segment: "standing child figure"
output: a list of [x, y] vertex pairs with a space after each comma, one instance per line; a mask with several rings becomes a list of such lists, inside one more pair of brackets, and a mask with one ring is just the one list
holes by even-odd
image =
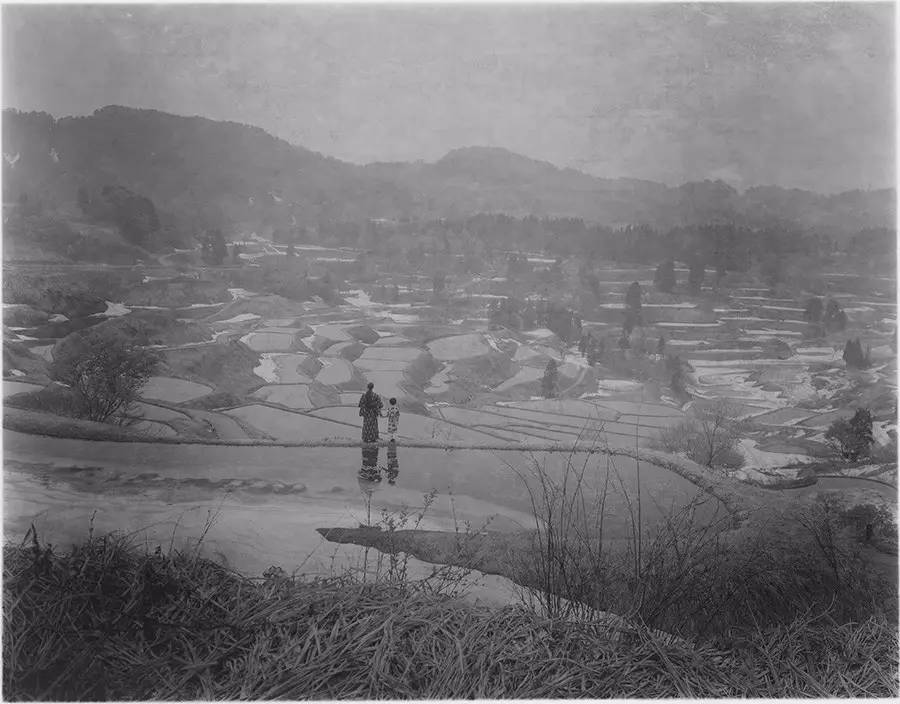
[[393, 442], [398, 431], [399, 421], [399, 408], [397, 405], [397, 399], [393, 397], [389, 401], [389, 406], [386, 414], [388, 419], [387, 430], [390, 436], [390, 441]]

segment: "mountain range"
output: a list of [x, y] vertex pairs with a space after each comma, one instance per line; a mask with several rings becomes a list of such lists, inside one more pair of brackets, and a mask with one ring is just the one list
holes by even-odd
[[753, 187], [741, 193], [723, 181], [692, 182], [676, 187], [645, 180], [599, 178], [489, 146], [455, 149], [436, 162], [351, 164], [293, 145], [254, 126], [110, 105], [88, 116], [55, 118], [46, 113], [4, 110], [2, 129], [3, 202], [14, 202], [24, 194], [56, 207], [75, 203], [79, 189], [98, 190], [105, 185], [119, 185], [152, 199], [158, 209], [190, 228], [217, 226], [233, 229], [312, 227], [323, 220], [410, 219], [457, 218], [485, 212], [524, 216], [574, 217], [606, 225], [646, 224], [658, 229], [726, 221], [758, 226], [782, 220], [843, 241], [864, 228], [895, 227], [895, 189], [859, 190], [830, 195], [773, 186]]

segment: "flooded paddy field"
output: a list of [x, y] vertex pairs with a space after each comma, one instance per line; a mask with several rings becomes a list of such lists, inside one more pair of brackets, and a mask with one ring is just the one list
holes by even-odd
[[[636, 490], [636, 468], [631, 460], [618, 458], [610, 465], [605, 458], [555, 453], [524, 453], [516, 451], [436, 450], [397, 447], [394, 460], [399, 470], [393, 483], [370, 484], [359, 481], [360, 448], [306, 448], [137, 445], [53, 439], [41, 443], [39, 452], [31, 438], [7, 431], [5, 443], [10, 482], [4, 498], [4, 520], [8, 535], [17, 535], [33, 521], [49, 534], [75, 542], [86, 533], [92, 513], [96, 511], [95, 525], [138, 532], [163, 525], [168, 530], [192, 515], [176, 534], [179, 541], [202, 530], [205, 511], [212, 512], [214, 540], [206, 547], [233, 560], [255, 549], [271, 563], [297, 567], [309, 554], [328, 555], [315, 527], [355, 526], [382, 512], [423, 505], [423, 495], [436, 490], [437, 497], [422, 527], [452, 531], [464, 521], [496, 531], [518, 531], [533, 528], [528, 491], [519, 476], [527, 477], [535, 463], [552, 475], [560, 476], [565, 462], [588, 462], [595, 479], [590, 486], [598, 491], [608, 470], [611, 474], [609, 537], [625, 537], [630, 521], [626, 503]], [[650, 527], [671, 509], [690, 501], [699, 494], [696, 486], [669, 471], [644, 463], [641, 468], [641, 489], [645, 498], [644, 519]], [[718, 503], [710, 497], [699, 510], [716, 513]], [[295, 525], [288, 541], [277, 529], [286, 523]], [[46, 488], [38, 493], [28, 488], [41, 481]], [[380, 448], [378, 463], [386, 463], [386, 448]]]

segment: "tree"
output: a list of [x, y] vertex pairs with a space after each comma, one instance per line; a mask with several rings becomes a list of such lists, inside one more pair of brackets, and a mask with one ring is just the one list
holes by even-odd
[[698, 422], [699, 432], [692, 442], [692, 452], [688, 455], [699, 463], [711, 468], [719, 466], [732, 466], [742, 464], [734, 457], [739, 436], [739, 426], [737, 421], [738, 411], [734, 405], [723, 399], [718, 399], [711, 405], [702, 409], [698, 414]]
[[288, 245], [286, 252], [286, 256], [291, 257], [295, 256], [295, 245], [293, 239]]
[[446, 285], [446, 274], [440, 271], [439, 271], [434, 274], [433, 279], [433, 293], [435, 297], [440, 296], [445, 289]]
[[664, 337], [665, 336], [661, 334], [658, 340], [656, 351], [656, 354], [660, 356], [664, 356], [666, 349], [666, 342]]
[[581, 271], [580, 279], [582, 286], [592, 293], [597, 298], [601, 298], [601, 293], [599, 283], [599, 278], [596, 273], [585, 267]]
[[227, 247], [221, 230], [215, 229], [206, 231], [201, 238], [201, 258], [208, 264], [217, 265], [221, 265], [227, 255]]
[[521, 303], [510, 296], [491, 305], [489, 309], [489, 321], [492, 326], [500, 326], [518, 330], [523, 327], [523, 320], [521, 314]]
[[547, 364], [545, 370], [542, 380], [542, 395], [546, 398], [555, 398], [557, 394], [558, 376], [558, 370], [556, 360], [550, 359]]
[[824, 307], [822, 299], [818, 297], [812, 297], [807, 300], [804, 312], [804, 317], [811, 327], [810, 332], [811, 336], [816, 337], [820, 337], [825, 335], [825, 329], [823, 325], [823, 321]]
[[867, 349], [866, 353], [863, 352], [862, 346], [859, 337], [854, 340], [848, 340], [843, 351], [843, 359], [848, 368], [865, 369], [870, 365], [870, 349]]
[[683, 452], [693, 461], [710, 468], [736, 469], [743, 465], [743, 457], [737, 449], [740, 430], [740, 426], [737, 420], [737, 408], [725, 399], [718, 399], [710, 405], [699, 410], [695, 419], [690, 419], [664, 431], [661, 435], [662, 444], [670, 451]]
[[695, 293], [700, 293], [705, 275], [705, 263], [700, 256], [695, 256], [690, 259], [689, 268], [688, 286], [690, 290]]
[[869, 456], [871, 445], [875, 443], [872, 430], [873, 420], [871, 413], [866, 409], [858, 409], [849, 421], [845, 419], [838, 419], [831, 424], [825, 434], [825, 439], [840, 456], [849, 461], [856, 461]]
[[625, 302], [625, 320], [623, 326], [623, 335], [628, 336], [633, 328], [642, 324], [641, 311], [642, 288], [638, 282], [633, 282], [626, 291]]
[[112, 186], [108, 185], [103, 187], [101, 194], [106, 203], [106, 215], [113, 220], [124, 238], [133, 244], [143, 246], [149, 244], [150, 235], [160, 229], [158, 216], [153, 202], [148, 198], [139, 195], [121, 186]]
[[75, 414], [81, 417], [101, 422], [111, 419], [121, 422], [142, 388], [153, 373], [158, 363], [158, 358], [151, 352], [133, 343], [123, 334], [94, 328], [71, 335], [63, 340], [54, 351], [54, 357], [50, 370], [52, 378], [70, 386], [76, 402]]
[[676, 278], [674, 265], [674, 261], [670, 259], [658, 264], [654, 277], [654, 285], [660, 292], [671, 293], [676, 285]]
[[845, 312], [840, 305], [835, 299], [829, 299], [826, 305], [822, 320], [825, 329], [830, 332], [844, 330], [847, 325], [847, 317]]
[[626, 292], [625, 303], [627, 308], [634, 309], [639, 316], [641, 308], [642, 289], [639, 283], [636, 281], [631, 284]]
[[684, 365], [679, 355], [669, 355], [666, 359], [666, 368], [670, 375], [670, 388], [675, 396], [680, 399], [689, 396], [687, 389], [687, 376], [684, 369]]
[[83, 215], [87, 216], [89, 214], [91, 205], [91, 199], [87, 189], [83, 186], [79, 186], [77, 190], [77, 203]]
[[769, 285], [770, 289], [774, 289], [784, 279], [784, 256], [776, 252], [769, 252], [760, 258], [760, 272], [765, 282]]
[[818, 297], [810, 297], [805, 305], [804, 317], [806, 321], [812, 324], [817, 324], [821, 322], [824, 310], [822, 299]]

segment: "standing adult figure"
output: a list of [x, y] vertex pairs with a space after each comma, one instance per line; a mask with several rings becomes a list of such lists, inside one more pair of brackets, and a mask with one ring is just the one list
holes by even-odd
[[374, 392], [374, 384], [370, 381], [367, 386], [367, 391], [361, 395], [359, 402], [359, 415], [363, 418], [362, 435], [362, 442], [377, 442], [379, 438], [378, 422], [378, 418], [383, 408], [383, 402], [379, 395]]

